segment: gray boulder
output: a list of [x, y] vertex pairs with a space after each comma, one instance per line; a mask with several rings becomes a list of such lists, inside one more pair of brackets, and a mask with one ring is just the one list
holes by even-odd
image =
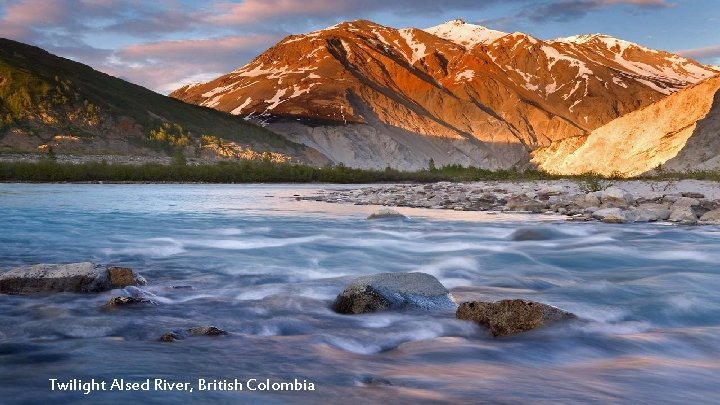
[[720, 223], [720, 209], [716, 209], [705, 213], [700, 219], [701, 222], [712, 223]]
[[600, 199], [604, 205], [609, 206], [626, 206], [633, 203], [634, 199], [632, 195], [625, 190], [621, 188], [617, 187], [610, 187], [602, 191]]
[[698, 219], [696, 215], [691, 206], [678, 206], [680, 207], [673, 206], [670, 217], [669, 216], [669, 221], [679, 223], [685, 225], [695, 225]]
[[40, 294], [64, 292], [83, 293], [95, 293], [109, 290], [115, 288], [121, 288], [132, 285], [145, 285], [145, 280], [128, 268], [110, 267], [87, 262], [83, 263], [61, 264], [42, 264], [19, 267], [11, 270], [0, 275], [0, 293], [25, 295], [32, 294]]
[[473, 321], [483, 326], [488, 327], [493, 336], [504, 336], [524, 332], [556, 322], [564, 320], [577, 319], [576, 315], [546, 304], [530, 301], [517, 299], [513, 300], [504, 300], [496, 302], [482, 302], [478, 301], [461, 303], [455, 314], [457, 319]]
[[416, 309], [427, 310], [455, 310], [457, 305], [448, 290], [433, 276], [423, 273], [381, 273], [357, 278], [340, 293], [334, 303], [333, 307], [336, 312], [344, 314], [358, 314], [390, 310]]
[[619, 223], [632, 222], [635, 220], [635, 216], [631, 213], [627, 211], [623, 210], [619, 208], [604, 208], [593, 212], [592, 214], [593, 218], [600, 220], [606, 223]]

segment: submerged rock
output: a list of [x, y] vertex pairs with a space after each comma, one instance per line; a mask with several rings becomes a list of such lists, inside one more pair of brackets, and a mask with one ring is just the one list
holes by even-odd
[[88, 262], [83, 263], [61, 264], [41, 264], [30, 266], [18, 267], [0, 275], [0, 293], [9, 294], [38, 294], [63, 292], [84, 293], [93, 293], [105, 291], [115, 288], [120, 288], [132, 285], [145, 285], [145, 280], [128, 268], [108, 267]]
[[560, 239], [572, 237], [572, 235], [569, 235], [550, 227], [527, 227], [523, 228], [520, 228], [514, 231], [509, 237], [510, 240], [517, 241], [538, 241]]
[[142, 304], [157, 305], [156, 302], [146, 298], [138, 297], [113, 297], [103, 306], [106, 308], [112, 308]]
[[455, 314], [457, 319], [473, 321], [489, 328], [493, 336], [504, 336], [524, 332], [559, 321], [578, 318], [574, 314], [546, 304], [530, 301], [517, 299], [513, 300], [504, 300], [496, 302], [482, 302], [478, 301], [461, 303]]
[[431, 310], [453, 310], [458, 307], [451, 294], [435, 277], [424, 273], [381, 273], [355, 279], [336, 299], [333, 307], [336, 312], [346, 314], [358, 314], [390, 310], [414, 309]]
[[160, 341], [165, 342], [171, 342], [176, 340], [180, 340], [184, 339], [189, 336], [217, 336], [228, 335], [228, 332], [213, 326], [203, 326], [201, 327], [195, 327], [184, 330], [178, 330], [166, 333], [160, 337]]
[[367, 217], [368, 220], [377, 219], [406, 219], [406, 216], [394, 210], [390, 209], [382, 209], [373, 213]]

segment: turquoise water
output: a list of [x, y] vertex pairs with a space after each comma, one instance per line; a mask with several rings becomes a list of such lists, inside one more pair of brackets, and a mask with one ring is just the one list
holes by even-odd
[[[405, 221], [365, 221], [374, 207], [295, 201], [294, 194], [310, 195], [321, 186], [273, 185], [26, 185], [0, 184], [0, 271], [24, 264], [92, 261], [132, 266], [150, 281], [144, 292], [153, 295], [159, 306], [103, 311], [102, 304], [121, 290], [95, 295], [62, 294], [43, 297], [0, 296], [0, 403], [211, 403], [399, 402], [510, 403], [718, 403], [720, 374], [720, 228], [659, 225], [613, 225], [563, 222], [561, 217], [492, 215], [484, 213], [399, 209], [412, 219]], [[435, 275], [459, 300], [525, 298], [549, 303], [578, 314], [584, 321], [501, 339], [492, 339], [482, 328], [452, 318], [452, 314], [392, 313], [352, 316], [337, 315], [328, 308], [337, 294], [357, 275], [401, 271], [422, 271]], [[299, 381], [313, 382], [316, 391], [100, 391], [91, 393], [51, 391], [50, 378], [132, 382], [155, 379], [196, 384], [197, 379]], [[199, 337], [164, 344], [157, 340], [165, 331], [212, 324], [231, 333], [224, 338]], [[517, 242], [511, 235], [519, 228], [535, 228], [545, 239]]]

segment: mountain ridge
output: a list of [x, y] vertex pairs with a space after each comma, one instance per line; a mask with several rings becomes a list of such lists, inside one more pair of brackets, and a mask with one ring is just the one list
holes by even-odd
[[455, 20], [424, 30], [412, 28], [396, 29], [359, 19], [302, 35], [290, 35], [244, 66], [207, 83], [185, 86], [170, 94], [175, 98], [225, 111], [259, 123], [299, 143], [314, 147], [336, 162], [358, 167], [417, 169], [426, 167], [430, 158], [437, 164], [462, 164], [494, 169], [528, 165], [531, 151], [562, 139], [583, 136], [616, 118], [650, 104], [716, 73], [702, 64], [662, 51], [657, 51], [608, 36], [589, 35], [544, 41], [523, 33], [505, 33]]
[[272, 159], [311, 162], [317, 153], [271, 132], [224, 113], [210, 109], [187, 104], [95, 70], [86, 65], [54, 55], [40, 48], [0, 37], [0, 153], [45, 153], [51, 150], [56, 153], [86, 155], [113, 155], [161, 157], [178, 150], [205, 160], [232, 157], [260, 158], [266, 151]]

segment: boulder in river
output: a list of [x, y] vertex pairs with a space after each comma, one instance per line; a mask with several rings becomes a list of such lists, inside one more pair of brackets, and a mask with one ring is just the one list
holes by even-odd
[[452, 296], [446, 288], [433, 276], [425, 273], [381, 273], [355, 279], [337, 296], [333, 307], [336, 312], [344, 314], [358, 314], [390, 310], [416, 309], [425, 310], [453, 310], [458, 307]]
[[368, 220], [379, 219], [406, 219], [406, 216], [394, 210], [390, 209], [382, 209], [373, 213], [367, 217]]
[[195, 327], [184, 330], [178, 330], [166, 333], [160, 337], [160, 341], [165, 342], [171, 342], [176, 340], [180, 340], [184, 339], [189, 336], [217, 336], [228, 335], [228, 332], [225, 331], [214, 326], [204, 326], [200, 327]]
[[132, 306], [142, 304], [157, 305], [157, 303], [149, 299], [140, 297], [113, 297], [103, 306], [106, 308], [112, 308], [128, 306]]
[[549, 305], [536, 302], [518, 299], [493, 302], [484, 302], [478, 301], [461, 303], [455, 314], [457, 319], [473, 321], [489, 328], [493, 336], [504, 336], [524, 332], [559, 321], [578, 318], [573, 314]]
[[108, 267], [88, 262], [83, 263], [61, 264], [40, 264], [15, 268], [0, 275], [0, 293], [9, 294], [39, 294], [65, 292], [82, 293], [95, 293], [109, 290], [113, 288], [120, 288], [132, 285], [145, 285], [145, 280], [128, 268]]

